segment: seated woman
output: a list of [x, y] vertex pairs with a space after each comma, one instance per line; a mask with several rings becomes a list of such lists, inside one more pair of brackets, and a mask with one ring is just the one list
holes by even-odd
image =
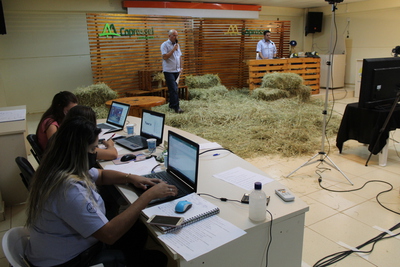
[[[44, 156], [35, 174], [28, 199], [26, 225], [30, 232], [30, 238], [25, 252], [28, 260], [33, 266], [87, 266], [102, 263], [106, 266], [166, 266], [167, 259], [163, 252], [144, 250], [147, 236], [146, 228], [138, 219], [142, 211], [152, 199], [169, 196], [175, 196], [178, 188], [156, 179], [150, 179], [135, 175], [109, 170], [99, 170], [91, 167], [95, 157], [96, 148], [100, 131], [94, 123], [82, 117], [75, 117], [64, 121], [50, 142], [47, 152]], [[152, 186], [125, 210], [109, 221], [105, 215], [105, 209], [103, 200], [96, 190], [96, 185], [113, 184], [123, 184], [130, 183], [139, 188], [146, 189], [146, 185]]]
[[71, 108], [77, 105], [78, 101], [76, 96], [72, 93], [68, 91], [61, 91], [54, 96], [51, 105], [45, 113], [43, 114], [36, 131], [38, 142], [43, 151], [45, 151], [49, 138], [55, 133], [61, 124], [65, 116]]
[[[96, 120], [96, 114], [91, 107], [79, 105], [77, 105], [69, 110], [68, 114], [66, 115], [65, 120], [78, 116], [82, 116], [86, 118], [95, 124], [97, 123]], [[111, 140], [105, 140], [101, 143], [105, 146], [105, 149], [100, 148], [96, 148], [97, 155], [97, 159], [102, 160], [113, 160], [117, 158], [118, 156], [118, 152], [115, 147], [114, 145], [114, 141], [110, 139]]]

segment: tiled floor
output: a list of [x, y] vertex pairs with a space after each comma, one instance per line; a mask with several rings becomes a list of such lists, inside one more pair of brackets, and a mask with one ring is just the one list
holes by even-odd
[[[385, 183], [370, 183], [362, 190], [346, 193], [334, 193], [321, 189], [318, 184], [319, 172], [322, 178], [322, 185], [337, 190], [347, 190], [361, 187], [367, 180], [380, 180], [390, 182], [395, 189], [380, 196], [381, 202], [386, 206], [400, 213], [400, 155], [396, 150], [400, 150], [400, 144], [390, 139], [387, 165], [383, 167], [378, 165], [378, 156], [373, 155], [367, 168], [364, 164], [369, 155], [367, 147], [355, 141], [346, 141], [342, 155], [335, 147], [335, 137], [330, 141], [331, 147], [329, 157], [344, 173], [354, 184], [352, 187], [342, 174], [326, 165], [320, 166], [316, 163], [301, 168], [287, 179], [286, 176], [314, 155], [309, 155], [298, 158], [283, 158], [266, 156], [247, 160], [288, 187], [297, 196], [309, 204], [310, 210], [306, 215], [305, 231], [302, 267], [313, 266], [319, 259], [336, 252], [347, 250], [343, 245], [355, 247], [382, 233], [374, 227], [388, 229], [400, 222], [400, 216], [386, 210], [379, 205], [375, 198], [379, 192], [391, 188]], [[366, 267], [379, 266], [399, 266], [400, 258], [400, 239], [392, 238], [378, 243], [373, 252], [364, 257], [354, 254], [331, 266], [349, 267], [360, 266]], [[0, 222], [0, 237], [11, 227], [24, 224], [24, 205], [6, 208], [6, 221]], [[357, 102], [357, 98], [352, 97], [354, 91], [350, 90], [337, 89], [332, 91], [335, 95], [335, 112], [342, 114], [347, 103]], [[28, 115], [28, 133], [34, 133], [40, 114]], [[0, 251], [0, 266], [8, 266], [2, 251]], [[391, 137], [395, 140], [400, 140], [400, 134], [398, 130]], [[325, 93], [322, 89], [318, 97], [325, 98]], [[32, 164], [37, 164], [31, 156], [29, 159]], [[333, 170], [328, 170], [319, 167], [328, 167]], [[319, 151], [320, 147], [316, 147], [315, 153]], [[283, 257], [286, 251], [281, 251]], [[370, 245], [365, 250], [371, 249]]]

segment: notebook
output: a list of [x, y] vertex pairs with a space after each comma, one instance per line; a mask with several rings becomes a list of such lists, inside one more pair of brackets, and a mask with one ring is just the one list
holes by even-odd
[[97, 124], [97, 127], [108, 130], [107, 132], [112, 132], [124, 130], [123, 129], [124, 126], [130, 109], [130, 105], [128, 104], [112, 101], [111, 107], [110, 107], [106, 122], [104, 123]]
[[115, 142], [118, 144], [130, 150], [135, 151], [145, 149], [147, 148], [147, 139], [151, 138], [155, 138], [157, 146], [161, 144], [163, 139], [164, 128], [165, 114], [149, 110], [143, 110], [141, 122], [140, 135], [133, 136], [125, 138], [119, 139]]
[[[178, 194], [175, 196], [170, 196], [165, 198], [154, 199], [148, 204], [154, 205], [169, 201], [192, 193], [197, 191], [198, 175], [199, 145], [196, 143], [172, 131], [168, 131], [168, 159], [167, 170], [165, 171], [143, 175], [144, 177], [161, 179], [165, 181], [169, 184], [175, 185], [178, 189]], [[139, 196], [142, 192], [135, 190]]]
[[[174, 216], [185, 217], [183, 222], [179, 227], [155, 226], [162, 231], [166, 233], [171, 232], [198, 221], [211, 216], [219, 213], [219, 208], [215, 205], [206, 200], [194, 193], [189, 194], [189, 195], [158, 205], [147, 208], [143, 210], [142, 209], [142, 213], [147, 219], [154, 215]], [[184, 200], [188, 201], [192, 203], [192, 206], [189, 210], [182, 214], [175, 213], [175, 206], [178, 202]]]

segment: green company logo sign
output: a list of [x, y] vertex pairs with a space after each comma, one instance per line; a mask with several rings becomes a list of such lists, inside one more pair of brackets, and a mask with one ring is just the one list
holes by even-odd
[[123, 27], [119, 29], [119, 34], [114, 25], [115, 24], [110, 24], [106, 23], [101, 34], [98, 35], [101, 37], [107, 37], [111, 36], [112, 38], [115, 36], [127, 36], [131, 37], [133, 36], [137, 36], [137, 39], [154, 39], [154, 36], [147, 36], [150, 35], [154, 35], [154, 28], [148, 29], [129, 29], [123, 28]]
[[264, 30], [256, 29], [250, 29], [242, 28], [239, 32], [239, 29], [237, 25], [230, 25], [228, 30], [223, 34], [225, 35], [229, 35], [233, 36], [238, 35], [245, 35], [249, 36], [254, 35], [263, 35]]

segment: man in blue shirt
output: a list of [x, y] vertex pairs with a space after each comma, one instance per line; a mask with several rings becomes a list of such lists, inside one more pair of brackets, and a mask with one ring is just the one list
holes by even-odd
[[175, 110], [176, 113], [183, 113], [183, 110], [179, 107], [178, 87], [177, 80], [183, 69], [182, 67], [182, 60], [181, 58], [182, 54], [178, 42], [178, 32], [175, 30], [169, 30], [169, 39], [161, 45], [161, 51], [163, 62], [162, 60], [163, 71], [166, 83], [168, 88], [169, 94], [169, 107]]
[[271, 34], [269, 30], [265, 30], [267, 31], [264, 31], [264, 39], [260, 40], [257, 45], [257, 51], [259, 59], [272, 59], [276, 57], [277, 50], [275, 45], [273, 41], [270, 40], [270, 38]]

